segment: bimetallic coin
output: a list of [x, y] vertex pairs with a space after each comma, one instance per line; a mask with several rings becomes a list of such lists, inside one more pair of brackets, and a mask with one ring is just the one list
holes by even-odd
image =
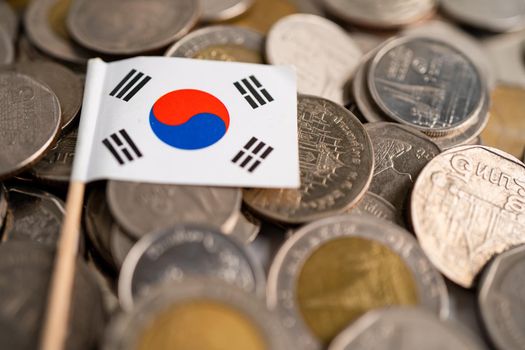
[[0, 148], [2, 152], [0, 159], [0, 178], [4, 178], [21, 172], [42, 157], [44, 153], [53, 143], [59, 131], [60, 121], [60, 106], [56, 95], [47, 87], [27, 76], [13, 72], [0, 72]]
[[175, 225], [191, 223], [205, 225], [229, 234], [238, 220], [242, 197], [241, 190], [232, 188], [191, 186], [165, 185], [115, 181], [109, 181], [107, 189], [107, 198], [111, 212], [119, 225], [127, 232], [138, 239], [150, 232]]
[[300, 93], [313, 95], [326, 98], [340, 104], [344, 104], [343, 94], [345, 86], [352, 76], [358, 65], [362, 55], [360, 50], [352, 39], [343, 29], [332, 22], [319, 16], [303, 14], [298, 14], [284, 17], [273, 25], [267, 37], [266, 50], [266, 56], [270, 64], [282, 64], [293, 65], [297, 70], [298, 89]]
[[[38, 344], [41, 334], [41, 329], [44, 323], [44, 313], [47, 307], [50, 279], [53, 269], [54, 251], [43, 245], [30, 242], [7, 242], [0, 245], [0, 273], [2, 277], [0, 281], [0, 320], [7, 321], [19, 332], [6, 334], [10, 338], [19, 333], [23, 338], [19, 339], [23, 346], [15, 349], [27, 350], [38, 348]], [[98, 341], [103, 334], [105, 323], [105, 313], [103, 309], [101, 294], [97, 284], [87, 266], [81, 260], [77, 260], [73, 292], [71, 304], [71, 315], [68, 325], [68, 331], [65, 349], [70, 350], [87, 350], [96, 348]], [[9, 344], [8, 340], [0, 339], [0, 345]]]
[[72, 40], [66, 27], [66, 18], [72, 0], [39, 0], [37, 1], [32, 1], [25, 12], [24, 19], [24, 27], [29, 38], [34, 45], [47, 54], [59, 59], [69, 62], [79, 64], [84, 64], [90, 58], [97, 55], [78, 45]]
[[386, 29], [393, 28], [409, 24], [430, 16], [434, 11], [436, 4], [436, 0], [352, 0], [323, 0], [325, 7], [334, 15], [349, 22], [368, 27], [377, 27]]
[[123, 307], [128, 310], [132, 309], [135, 301], [149, 292], [155, 286], [165, 284], [171, 281], [181, 281], [189, 277], [201, 276], [220, 279], [246, 291], [259, 296], [264, 295], [264, 274], [261, 267], [254, 262], [248, 252], [236, 241], [217, 231], [188, 226], [180, 226], [173, 228], [169, 228], [147, 236], [140, 240], [130, 251], [123, 264], [119, 278], [118, 290], [119, 298]]
[[7, 65], [12, 63], [14, 59], [14, 48], [13, 43], [9, 37], [6, 31], [6, 30], [1, 27], [0, 28], [0, 66], [5, 65]]
[[298, 230], [280, 249], [271, 266], [268, 283], [268, 303], [270, 307], [282, 309], [282, 324], [297, 337], [301, 349], [319, 349], [321, 344], [326, 345], [351, 322], [369, 310], [392, 305], [420, 305], [443, 317], [448, 316], [448, 299], [444, 280], [432, 266], [412, 236], [400, 227], [369, 216], [359, 215], [343, 215], [316, 221]]
[[369, 191], [379, 195], [394, 205], [401, 217], [405, 211], [413, 185], [424, 166], [440, 152], [439, 147], [429, 138], [416, 130], [399, 124], [381, 122], [365, 124], [365, 128], [371, 139], [374, 152], [374, 172]]
[[230, 61], [253, 63], [263, 63], [263, 59], [264, 37], [257, 32], [245, 28], [230, 26], [211, 26], [194, 31], [177, 42], [167, 50], [166, 56], [205, 59], [209, 60]]
[[453, 350], [481, 350], [486, 348], [479, 341], [471, 336], [469, 332], [458, 324], [439, 320], [436, 316], [422, 309], [403, 307], [393, 307], [369, 312], [343, 331], [330, 345], [328, 350], [351, 350], [355, 349], [364, 350], [387, 350], [392, 349], [415, 350], [441, 350], [446, 349]]
[[84, 46], [98, 52], [115, 55], [131, 55], [150, 51], [162, 48], [184, 36], [196, 24], [199, 14], [199, 2], [191, 0], [134, 0], [123, 2], [119, 0], [75, 0], [72, 4], [67, 20], [67, 24], [69, 31], [75, 40]]
[[287, 333], [283, 332], [276, 315], [268, 310], [262, 301], [254, 298], [251, 294], [220, 281], [211, 279], [192, 279], [179, 283], [174, 283], [152, 292], [151, 296], [141, 300], [134, 309], [127, 313], [121, 313], [110, 327], [105, 339], [104, 350], [122, 350], [133, 349], [142, 350], [155, 349], [162, 350], [166, 349], [247, 350], [284, 350], [295, 349]]
[[451, 280], [467, 289], [473, 285], [475, 277], [492, 257], [514, 246], [525, 243], [523, 232], [525, 228], [525, 165], [512, 156], [492, 148], [481, 146], [463, 146], [451, 149], [435, 157], [423, 170], [416, 181], [411, 198], [411, 219], [414, 230], [423, 249], [436, 267]]
[[298, 12], [300, 10], [295, 3], [297, 0], [293, 1], [287, 0], [255, 0], [255, 2], [248, 12], [241, 16], [232, 20], [228, 21], [229, 24], [252, 29], [262, 33], [267, 33], [273, 24], [279, 20], [279, 19], [291, 14]]
[[57, 142], [46, 154], [41, 160], [32, 167], [31, 172], [34, 177], [40, 180], [48, 182], [57, 183], [63, 185], [67, 185], [70, 179], [75, 151], [78, 129], [74, 129], [63, 134]]
[[384, 114], [395, 121], [412, 126], [432, 136], [438, 136], [463, 129], [474, 122], [487, 96], [485, 84], [476, 67], [464, 54], [449, 44], [434, 38], [416, 37], [405, 37], [389, 41], [379, 50], [371, 62], [368, 72], [368, 85], [373, 100]]
[[246, 189], [243, 194], [244, 202], [252, 209], [260, 214], [277, 221], [287, 223], [303, 223], [338, 213], [355, 205], [368, 189], [371, 180], [374, 163], [372, 146], [368, 135], [359, 120], [349, 111], [333, 102], [314, 96], [298, 95], [298, 122], [301, 187], [297, 189]]
[[394, 206], [383, 198], [382, 197], [371, 192], [367, 192], [355, 207], [347, 210], [347, 214], [364, 214], [371, 215], [377, 218], [384, 220], [389, 221], [396, 224], [402, 224], [402, 221], [398, 214], [398, 212]]
[[525, 336], [522, 331], [525, 327], [525, 297], [522, 293], [525, 273], [525, 246], [520, 246], [496, 257], [482, 277], [479, 295], [479, 309], [486, 329], [497, 348], [503, 350], [522, 350], [525, 343]]
[[247, 11], [253, 4], [256, 0], [201, 0], [201, 4], [202, 12], [200, 16], [200, 21], [207, 22], [223, 21], [234, 18], [241, 15]]
[[496, 2], [489, 0], [441, 0], [440, 4], [443, 10], [450, 16], [459, 21], [472, 26], [495, 32], [503, 32], [519, 30], [525, 28], [525, 2], [522, 0], [508, 0], [503, 3]]
[[18, 29], [18, 16], [11, 7], [5, 0], [0, 0], [0, 32], [3, 28], [6, 32], [11, 42], [14, 42], [17, 37]]

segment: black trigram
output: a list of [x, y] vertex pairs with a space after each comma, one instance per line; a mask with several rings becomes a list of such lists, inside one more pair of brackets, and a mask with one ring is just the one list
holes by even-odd
[[142, 154], [134, 142], [125, 130], [121, 129], [118, 133], [114, 133], [110, 135], [110, 137], [104, 139], [102, 142], [109, 151], [120, 165], [122, 165], [125, 163], [125, 159], [123, 159], [123, 156], [130, 162], [137, 158], [141, 158]]
[[132, 69], [118, 84], [110, 93], [110, 96], [113, 96], [119, 99], [122, 99], [127, 102], [151, 80], [151, 77], [141, 72], [138, 72], [134, 69]]
[[267, 158], [274, 149], [263, 142], [254, 137], [253, 136], [235, 156], [231, 161], [232, 163], [237, 164], [242, 168], [247, 168], [248, 171], [251, 172], [255, 171], [262, 162], [263, 160]]
[[241, 79], [243, 80], [234, 83], [234, 85], [237, 89], [243, 96], [253, 109], [255, 109], [268, 103], [274, 100], [272, 96], [268, 92], [257, 79], [255, 76], [251, 75], [249, 78]]

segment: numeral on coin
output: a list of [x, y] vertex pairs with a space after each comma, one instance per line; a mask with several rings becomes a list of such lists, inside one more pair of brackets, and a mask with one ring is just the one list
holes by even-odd
[[273, 98], [255, 76], [251, 75], [249, 77], [233, 83], [236, 88], [250, 105], [254, 109], [255, 109], [275, 100]]
[[236, 155], [232, 158], [231, 162], [238, 165], [242, 168], [247, 169], [247, 171], [251, 173], [255, 171], [264, 160], [271, 154], [274, 149], [270, 146], [261, 141], [254, 137], [252, 137]]
[[145, 74], [134, 69], [132, 69], [117, 85], [110, 93], [109, 95], [123, 100], [127, 102], [148, 83], [151, 79], [151, 77]]

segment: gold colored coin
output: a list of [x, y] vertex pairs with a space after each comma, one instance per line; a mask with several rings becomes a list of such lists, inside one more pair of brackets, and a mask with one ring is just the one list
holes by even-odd
[[56, 34], [65, 39], [70, 40], [70, 37], [66, 25], [66, 20], [69, 9], [70, 8], [71, 0], [58, 0], [50, 9], [48, 15], [48, 20], [51, 28]]
[[525, 142], [525, 88], [500, 85], [495, 88], [492, 94], [492, 104], [490, 112], [490, 117], [487, 125], [481, 136], [484, 145], [497, 148], [513, 155], [521, 159]]
[[237, 62], [254, 63], [263, 63], [263, 59], [261, 56], [260, 52], [255, 51], [249, 49], [245, 47], [233, 45], [219, 45], [207, 47], [197, 53], [193, 58], [210, 60], [227, 61]]
[[300, 311], [307, 324], [316, 336], [325, 343], [329, 342], [349, 324], [360, 316], [370, 310], [391, 305], [413, 305], [418, 304], [418, 295], [415, 281], [410, 270], [399, 256], [385, 246], [372, 240], [355, 237], [346, 237], [330, 241], [321, 246], [307, 259], [300, 273], [297, 286], [297, 294]]
[[252, 8], [245, 14], [228, 22], [228, 24], [246, 27], [259, 31], [266, 34], [272, 25], [281, 18], [291, 14], [297, 13], [298, 11], [297, 7], [286, 0], [256, 0]]
[[226, 305], [210, 300], [194, 300], [194, 301], [182, 304], [175, 304], [157, 316], [139, 336], [137, 350], [235, 350], [266, 350], [268, 347], [262, 335], [252, 321], [235, 309]]

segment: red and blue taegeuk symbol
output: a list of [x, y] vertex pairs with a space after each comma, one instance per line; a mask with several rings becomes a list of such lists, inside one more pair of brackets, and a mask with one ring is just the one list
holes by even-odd
[[224, 104], [216, 97], [206, 92], [192, 89], [186, 89], [182, 90], [176, 90], [168, 93], [159, 98], [154, 104], [150, 113], [150, 124], [153, 131], [157, 137], [165, 143], [175, 148], [187, 150], [195, 150], [204, 148], [212, 145], [219, 141], [225, 134], [228, 129], [230, 120], [228, 111]]

